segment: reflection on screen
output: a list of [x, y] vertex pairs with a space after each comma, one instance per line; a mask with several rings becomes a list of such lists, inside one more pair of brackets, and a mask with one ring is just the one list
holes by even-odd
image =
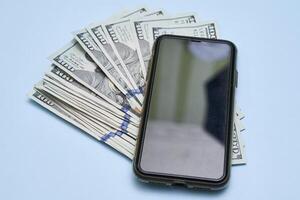
[[224, 169], [224, 136], [226, 132], [227, 94], [231, 48], [226, 44], [207, 42], [196, 42], [168, 38], [161, 41], [159, 54], [155, 77], [148, 121], [145, 136], [141, 161], [141, 169], [147, 172], [209, 178], [210, 179], [217, 179], [222, 177]]

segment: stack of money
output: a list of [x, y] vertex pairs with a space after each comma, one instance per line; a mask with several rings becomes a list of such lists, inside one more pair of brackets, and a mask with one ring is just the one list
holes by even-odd
[[[133, 158], [144, 97], [145, 87], [147, 80], [148, 63], [151, 57], [153, 43], [158, 36], [165, 34], [172, 34], [208, 38], [218, 38], [219, 34], [215, 22], [201, 22], [193, 13], [171, 16], [160, 10], [152, 11], [146, 8], [140, 8], [135, 10], [118, 14], [102, 22], [93, 23], [84, 28], [74, 32], [74, 39], [49, 57], [51, 64], [50, 68], [45, 74], [42, 80], [34, 86], [29, 96], [40, 105], [81, 129], [98, 140], [107, 144], [129, 158]], [[244, 116], [236, 106], [233, 135], [232, 164], [241, 164], [245, 163], [244, 145], [241, 141], [241, 136], [240, 132], [244, 129], [241, 120]]]

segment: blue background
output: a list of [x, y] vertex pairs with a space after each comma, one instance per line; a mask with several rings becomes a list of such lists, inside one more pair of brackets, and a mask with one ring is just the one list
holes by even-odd
[[0, 125], [0, 199], [6, 200], [15, 199], [65, 199], [157, 199], [231, 199], [235, 198], [246, 199], [297, 199], [300, 163], [298, 153], [300, 152], [299, 115], [300, 98], [299, 89], [300, 18], [299, 5], [296, 1], [214, 1], [161, 1], [153, 0], [146, 4], [150, 8], [163, 8], [171, 14], [194, 11], [204, 20], [217, 20], [222, 38], [232, 40], [238, 47], [239, 86], [236, 100], [246, 115], [244, 122], [247, 129], [243, 136], [246, 142], [248, 162], [246, 166], [233, 167], [230, 185], [226, 190], [219, 192], [206, 192], [181, 188], [164, 187], [140, 183], [134, 177], [130, 161], [104, 145], [90, 138], [77, 129], [27, 99], [26, 94], [48, 68], [49, 63], [46, 57], [66, 43], [73, 37], [70, 33], [94, 21], [102, 20], [125, 8], [136, 8], [142, 1], [78, 1], [32, 1], [6, 1], [0, 0], [1, 45], [0, 52], [1, 71], [0, 80]]

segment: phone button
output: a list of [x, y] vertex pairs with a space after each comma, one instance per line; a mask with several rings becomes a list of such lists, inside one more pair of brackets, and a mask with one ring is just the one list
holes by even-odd
[[235, 86], [237, 89], [238, 85], [238, 72], [235, 68], [234, 72], [235, 70], [234, 77]]

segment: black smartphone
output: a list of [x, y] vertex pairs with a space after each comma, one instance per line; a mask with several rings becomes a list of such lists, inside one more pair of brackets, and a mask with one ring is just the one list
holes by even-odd
[[153, 55], [149, 67], [147, 88], [145, 101], [143, 109], [134, 163], [135, 174], [143, 181], [169, 184], [184, 185], [190, 187], [196, 187], [212, 189], [218, 189], [224, 187], [229, 179], [231, 164], [231, 133], [233, 121], [233, 109], [236, 72], [235, 67], [236, 48], [234, 44], [228, 41], [170, 35], [164, 35], [157, 38], [153, 50]]

